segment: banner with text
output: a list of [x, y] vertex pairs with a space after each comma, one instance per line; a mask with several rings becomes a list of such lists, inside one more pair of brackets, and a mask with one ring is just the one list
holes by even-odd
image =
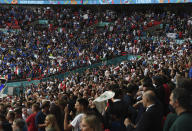
[[192, 0], [0, 0], [0, 4], [151, 4], [168, 3], [187, 3], [192, 2]]

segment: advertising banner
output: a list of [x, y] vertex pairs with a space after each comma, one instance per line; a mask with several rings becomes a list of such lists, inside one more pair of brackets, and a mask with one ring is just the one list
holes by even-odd
[[192, 0], [0, 0], [0, 4], [84, 4], [82, 5], [89, 4], [151, 4], [168, 3], [187, 3], [192, 2]]

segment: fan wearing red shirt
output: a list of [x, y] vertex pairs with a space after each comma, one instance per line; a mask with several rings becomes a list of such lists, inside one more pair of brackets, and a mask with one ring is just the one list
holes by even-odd
[[26, 120], [26, 122], [28, 126], [28, 131], [37, 131], [37, 129], [35, 125], [35, 119], [37, 112], [38, 114], [39, 109], [39, 105], [37, 104], [33, 104], [32, 106], [32, 110], [33, 114], [30, 115]]

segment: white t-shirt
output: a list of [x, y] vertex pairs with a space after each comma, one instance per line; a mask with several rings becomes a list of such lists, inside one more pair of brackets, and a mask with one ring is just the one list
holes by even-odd
[[85, 114], [81, 113], [79, 114], [75, 117], [71, 123], [71, 124], [74, 128], [74, 131], [80, 131], [80, 124], [81, 120], [84, 115]]

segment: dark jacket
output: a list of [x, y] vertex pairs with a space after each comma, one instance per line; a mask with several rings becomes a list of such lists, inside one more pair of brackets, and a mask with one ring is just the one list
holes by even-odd
[[190, 112], [183, 112], [185, 113], [181, 113], [176, 119], [172, 125], [170, 129], [170, 131], [191, 131], [192, 129], [192, 123], [191, 125], [192, 117], [192, 113]]
[[124, 131], [125, 129], [125, 127], [123, 123], [124, 120], [127, 115], [128, 111], [128, 107], [124, 101], [120, 100], [118, 101], [112, 102], [110, 103], [108, 108], [105, 113], [104, 118], [106, 127], [112, 131]]
[[131, 127], [130, 124], [127, 128], [127, 131], [162, 131], [162, 121], [163, 113], [162, 108], [156, 105], [153, 105], [153, 106], [148, 109], [148, 110], [144, 112], [141, 118], [136, 125], [136, 128]]

